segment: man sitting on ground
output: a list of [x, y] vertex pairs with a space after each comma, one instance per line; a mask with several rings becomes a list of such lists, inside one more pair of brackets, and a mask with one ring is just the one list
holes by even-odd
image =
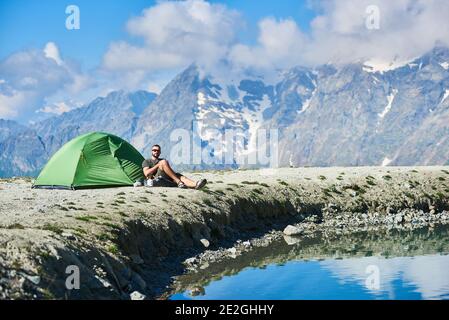
[[168, 161], [164, 159], [159, 157], [161, 153], [161, 147], [157, 144], [152, 146], [152, 154], [151, 158], [143, 161], [142, 165], [144, 174], [147, 179], [155, 179], [164, 181], [163, 186], [177, 186], [180, 188], [192, 188], [199, 189], [205, 186], [207, 182], [207, 179], [202, 179], [195, 182], [179, 173], [174, 172], [170, 165]]

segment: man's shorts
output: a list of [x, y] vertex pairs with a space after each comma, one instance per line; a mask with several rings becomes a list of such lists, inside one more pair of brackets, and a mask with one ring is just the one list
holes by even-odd
[[[158, 172], [152, 182], [154, 184], [151, 186], [156, 187], [177, 187], [177, 184], [167, 175], [163, 172]], [[178, 173], [175, 173], [178, 178], [179, 178], [183, 175], [182, 174]]]

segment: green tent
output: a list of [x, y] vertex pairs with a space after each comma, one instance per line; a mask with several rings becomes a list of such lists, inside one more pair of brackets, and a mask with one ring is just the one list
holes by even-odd
[[111, 134], [99, 132], [93, 132], [75, 138], [67, 143], [53, 155], [41, 172], [35, 182], [32, 188], [61, 188], [66, 189], [99, 188], [103, 187], [132, 185], [136, 181], [144, 178], [141, 166], [144, 158], [132, 145], [120, 138]]

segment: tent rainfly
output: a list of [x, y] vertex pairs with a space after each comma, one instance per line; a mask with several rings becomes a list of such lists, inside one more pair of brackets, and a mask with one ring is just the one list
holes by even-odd
[[66, 189], [74, 189], [99, 188], [117, 186], [125, 186], [132, 185], [135, 181], [144, 179], [141, 165], [144, 159], [142, 155], [130, 144], [124, 140], [111, 134], [99, 132], [92, 132], [77, 137], [67, 143], [54, 154], [45, 166], [35, 181], [33, 188]]

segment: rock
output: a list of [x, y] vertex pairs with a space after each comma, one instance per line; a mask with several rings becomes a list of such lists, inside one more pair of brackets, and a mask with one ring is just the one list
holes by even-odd
[[133, 263], [138, 265], [143, 264], [144, 264], [144, 261], [139, 255], [134, 254], [130, 255], [131, 258]]
[[66, 239], [75, 241], [78, 239], [71, 233], [67, 232], [63, 232], [61, 235], [61, 236], [66, 238]]
[[33, 283], [33, 284], [37, 285], [39, 284], [41, 280], [40, 276], [34, 276], [24, 275], [26, 279]]
[[395, 224], [399, 224], [403, 222], [403, 216], [401, 215], [399, 215], [395, 217], [394, 222]]
[[108, 288], [112, 287], [112, 284], [111, 286], [110, 282], [103, 278], [98, 276], [98, 275], [93, 276], [100, 282], [103, 287]]
[[184, 263], [188, 265], [192, 265], [196, 264], [196, 258], [194, 257], [190, 258], [189, 258], [184, 261]]
[[246, 247], [250, 247], [251, 246], [251, 242], [250, 241], [246, 241], [241, 244]]
[[291, 226], [293, 225], [289, 225], [284, 229], [283, 233], [288, 236], [299, 235], [303, 233], [303, 229], [297, 227]]
[[198, 287], [200, 286], [196, 287], [195, 287], [190, 290], [190, 295], [193, 296], [205, 295], [205, 289], [202, 287]]
[[202, 238], [204, 239], [201, 239], [200, 241], [206, 249], [207, 248], [210, 246], [210, 242], [206, 239]]
[[298, 237], [294, 237], [286, 235], [283, 236], [285, 243], [286, 241], [287, 245], [294, 245], [300, 242], [301, 241]]
[[130, 295], [130, 299], [133, 300], [145, 300], [146, 298], [146, 296], [138, 291], [133, 291]]

